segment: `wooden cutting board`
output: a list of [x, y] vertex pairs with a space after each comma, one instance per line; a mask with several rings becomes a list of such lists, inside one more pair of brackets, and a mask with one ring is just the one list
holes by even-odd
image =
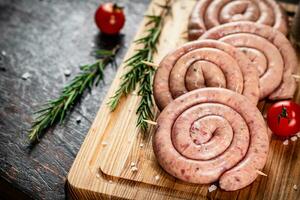
[[[135, 113], [139, 99], [137, 95], [133, 94], [123, 99], [115, 112], [111, 113], [106, 104], [108, 100], [114, 93], [118, 87], [120, 81], [120, 77], [126, 70], [121, 66], [84, 142], [78, 154], [68, 175], [67, 181], [69, 194], [75, 199], [85, 199], [106, 198], [119, 199], [117, 198], [134, 199], [236, 199], [300, 199], [300, 139], [285, 146], [282, 140], [272, 138], [268, 160], [263, 170], [269, 177], [258, 177], [254, 183], [247, 187], [241, 190], [233, 192], [225, 192], [219, 189], [209, 194], [208, 189], [209, 185], [203, 185], [189, 184], [178, 180], [170, 176], [161, 169], [158, 164], [153, 153], [151, 138], [153, 134], [153, 126], [148, 138], [143, 138], [136, 127], [136, 123], [137, 117]], [[172, 6], [172, 16], [167, 17], [165, 25], [163, 29], [158, 48], [158, 54], [154, 57], [157, 64], [165, 54], [174, 48], [179, 46], [187, 41], [187, 23], [189, 15], [196, 1], [190, 0], [175, 0]], [[160, 8], [154, 2], [162, 2], [159, 0], [152, 0], [147, 13], [151, 14], [160, 12]], [[144, 19], [136, 35], [135, 39], [139, 38], [144, 34], [146, 19]], [[131, 56], [137, 47], [133, 42], [124, 59], [125, 60]], [[258, 105], [263, 112], [269, 105], [263, 102]], [[134, 173], [131, 169], [131, 162], [137, 165], [138, 170]], [[300, 92], [298, 91], [295, 96], [296, 100], [300, 101]], [[299, 186], [298, 190], [293, 189], [294, 184]], [[294, 7], [289, 5], [287, 8], [291, 11]]]

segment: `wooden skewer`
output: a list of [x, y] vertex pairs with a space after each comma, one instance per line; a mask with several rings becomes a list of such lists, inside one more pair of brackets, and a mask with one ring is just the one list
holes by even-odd
[[147, 123], [153, 125], [157, 125], [157, 122], [156, 122], [149, 120], [143, 120]]
[[[149, 120], [143, 120], [147, 123], [153, 125], [157, 125], [157, 122], [156, 122]], [[256, 172], [260, 175], [268, 177], [266, 176], [268, 175], [259, 170], [256, 170]]]
[[239, 86], [238, 84], [235, 91], [236, 92], [238, 92]]
[[297, 75], [293, 74], [292, 76], [296, 79], [300, 79], [300, 75]]
[[256, 170], [256, 171], [259, 175], [266, 176], [268, 175], [262, 172], [263, 171]]
[[160, 66], [156, 64], [151, 62], [145, 61], [140, 61], [144, 64], [152, 67], [155, 69], [156, 69]]
[[188, 31], [187, 30], [181, 33], [181, 38], [184, 39], [188, 39]]

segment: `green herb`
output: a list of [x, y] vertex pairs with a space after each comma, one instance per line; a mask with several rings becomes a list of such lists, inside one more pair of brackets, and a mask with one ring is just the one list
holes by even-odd
[[141, 45], [141, 48], [137, 49], [134, 55], [125, 61], [125, 66], [128, 70], [121, 78], [121, 83], [118, 89], [115, 93], [110, 99], [108, 104], [113, 112], [118, 105], [122, 96], [124, 95], [126, 96], [132, 92], [137, 89], [137, 85], [139, 85], [138, 94], [141, 97], [136, 113], [138, 116], [137, 125], [143, 133], [146, 133], [148, 129], [148, 123], [144, 120], [153, 120], [154, 115], [153, 112], [152, 85], [152, 80], [155, 69], [144, 64], [143, 61], [153, 62], [153, 54], [157, 51], [156, 46], [157, 46], [164, 22], [164, 18], [168, 15], [170, 10], [171, 0], [167, 0], [164, 5], [157, 5], [162, 8], [162, 12], [158, 15], [145, 15], [148, 19], [147, 26], [149, 27], [146, 31], [146, 35], [143, 37], [135, 41], [136, 44]]
[[47, 129], [57, 123], [63, 121], [68, 111], [70, 111], [76, 102], [81, 98], [83, 94], [86, 89], [91, 89], [95, 83], [96, 86], [103, 79], [104, 75], [104, 69], [108, 64], [112, 64], [114, 62], [114, 58], [119, 47], [117, 45], [112, 51], [104, 50], [98, 50], [96, 53], [99, 58], [94, 64], [86, 65], [80, 67], [81, 71], [69, 84], [64, 87], [60, 95], [57, 99], [51, 100], [45, 104], [44, 108], [34, 113], [38, 115], [35, 119], [29, 132], [29, 139], [31, 143], [35, 143], [39, 140], [39, 136], [44, 133]]

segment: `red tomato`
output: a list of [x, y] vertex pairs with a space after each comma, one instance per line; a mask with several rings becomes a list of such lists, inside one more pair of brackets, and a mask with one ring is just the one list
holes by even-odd
[[98, 27], [103, 33], [112, 35], [117, 34], [118, 34], [124, 25], [125, 21], [125, 16], [123, 10], [123, 8], [117, 6], [117, 4], [110, 3], [106, 3], [101, 5], [100, 5], [95, 14], [95, 21]]
[[300, 106], [297, 104], [291, 101], [282, 101], [276, 103], [269, 108], [267, 115], [267, 121], [268, 125], [274, 134], [285, 137], [293, 135], [300, 131]]

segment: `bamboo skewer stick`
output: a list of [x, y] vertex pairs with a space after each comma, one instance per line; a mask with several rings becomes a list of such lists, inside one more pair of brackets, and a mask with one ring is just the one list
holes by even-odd
[[268, 177], [266, 176], [268, 175], [262, 172], [263, 171], [256, 170], [257, 174], [264, 176]]
[[144, 120], [144, 122], [145, 122], [152, 125], [157, 125], [157, 122], [156, 122], [149, 120]]
[[[157, 125], [157, 122], [149, 120], [143, 120], [147, 123], [153, 125]], [[259, 170], [256, 170], [257, 174], [264, 176], [265, 176], [268, 177], [266, 176], [268, 175], [263, 172]], [[144, 61], [142, 62], [146, 62], [148, 61]]]
[[300, 79], [300, 75], [297, 75], [293, 74], [292, 76], [296, 79]]
[[160, 66], [156, 64], [148, 61], [140, 61], [144, 64], [152, 67], [155, 69], [156, 69]]
[[[143, 120], [147, 123], [153, 125], [157, 125], [157, 122], [149, 120]], [[263, 172], [259, 170], [256, 170], [257, 174], [267, 177], [267, 176], [268, 175]]]

